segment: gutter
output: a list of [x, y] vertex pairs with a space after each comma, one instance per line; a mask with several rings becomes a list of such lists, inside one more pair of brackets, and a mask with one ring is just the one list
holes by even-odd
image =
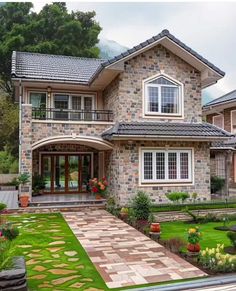
[[[234, 273], [233, 275], [229, 275], [217, 276], [200, 279], [196, 279], [191, 281], [185, 282], [162, 284], [164, 285], [158, 286], [149, 287], [130, 289], [126, 289], [125, 291], [131, 290], [134, 291], [175, 291], [190, 290], [195, 289], [204, 290], [203, 288], [207, 287], [227, 285], [225, 284], [236, 284], [236, 277]], [[236, 285], [235, 285], [235, 289], [231, 289], [236, 291]]]
[[[157, 140], [171, 140], [171, 141], [180, 139], [184, 141], [212, 141], [221, 139], [226, 140], [227, 140], [231, 137], [220, 136], [212, 137], [194, 137], [188, 136], [190, 137], [182, 136], [159, 136], [147, 135], [143, 134], [145, 135], [113, 135], [108, 137], [107, 139], [110, 140], [128, 140], [126, 139], [135, 140], [142, 140], [146, 139]], [[101, 136], [105, 139], [106, 139], [106, 135]]]
[[22, 82], [20, 78], [19, 83], [19, 166], [18, 164], [19, 169], [18, 170], [19, 174], [21, 174], [21, 158], [22, 154], [21, 156], [22, 139]]

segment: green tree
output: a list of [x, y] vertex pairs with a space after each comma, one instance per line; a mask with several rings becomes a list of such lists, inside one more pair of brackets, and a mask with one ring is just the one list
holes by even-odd
[[98, 23], [94, 20], [95, 12], [86, 12], [76, 11], [68, 12], [65, 3], [60, 2], [56, 2], [52, 4], [46, 4], [39, 13], [32, 12], [33, 4], [29, 2], [14, 3], [7, 3], [0, 7], [0, 77], [3, 81], [3, 89], [8, 92], [11, 92], [10, 74], [11, 70], [11, 56], [13, 50], [44, 53], [69, 55], [73, 56], [92, 57], [99, 57], [99, 50], [96, 46], [101, 28]]

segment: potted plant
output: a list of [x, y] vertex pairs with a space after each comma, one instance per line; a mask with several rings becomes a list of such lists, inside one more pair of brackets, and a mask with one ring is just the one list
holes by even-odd
[[122, 207], [120, 211], [120, 216], [122, 219], [126, 219], [127, 218], [129, 213], [129, 209], [125, 207]]
[[160, 223], [153, 223], [155, 222], [151, 223], [150, 228], [150, 232], [153, 232], [160, 233], [161, 230]]
[[103, 179], [94, 178], [89, 181], [89, 185], [92, 193], [94, 193], [96, 195], [96, 199], [100, 199], [105, 197], [107, 189], [108, 183], [106, 179], [106, 177], [101, 178]]
[[26, 173], [22, 173], [17, 179], [17, 182], [20, 187], [19, 188], [20, 194], [19, 198], [21, 207], [27, 207], [29, 203], [29, 196], [25, 194], [29, 192], [29, 186], [25, 186], [29, 181], [30, 176]]
[[197, 253], [201, 250], [199, 242], [201, 238], [201, 234], [198, 227], [193, 227], [188, 230], [188, 241], [187, 250], [191, 253]]
[[46, 183], [44, 177], [38, 174], [37, 174], [33, 176], [32, 182], [32, 186], [33, 190], [32, 195], [35, 196], [43, 194], [43, 190], [45, 189]]

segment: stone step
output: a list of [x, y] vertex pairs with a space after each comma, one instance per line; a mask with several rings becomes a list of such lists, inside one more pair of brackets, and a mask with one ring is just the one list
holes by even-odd
[[66, 207], [64, 206], [69, 207], [81, 206], [94, 205], [105, 205], [106, 200], [104, 199], [91, 199], [85, 200], [79, 199], [81, 200], [75, 200], [67, 201], [61, 200], [63, 201], [36, 201], [38, 202], [31, 201], [29, 204], [30, 207]]

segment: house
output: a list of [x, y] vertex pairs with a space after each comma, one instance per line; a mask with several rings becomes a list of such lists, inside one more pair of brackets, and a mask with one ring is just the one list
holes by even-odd
[[[20, 165], [22, 173], [29, 173], [31, 177], [38, 173], [44, 177], [47, 183], [43, 194], [87, 193], [88, 189], [88, 182], [91, 177], [108, 176], [110, 194], [116, 196], [120, 204], [126, 204], [138, 190], [145, 190], [156, 204], [165, 200], [165, 193], [173, 191], [186, 191], [190, 193], [197, 192], [201, 199], [210, 199], [210, 142], [215, 141], [227, 140], [230, 134], [213, 125], [202, 122], [201, 90], [221, 80], [225, 73], [172, 35], [168, 30], [163, 30], [160, 34], [109, 60], [93, 59], [75, 57], [22, 52], [12, 52], [12, 79], [20, 106]], [[31, 183], [26, 194], [31, 195]]]
[[[211, 151], [211, 176], [217, 176], [223, 178], [228, 182], [226, 186], [227, 190], [233, 192], [231, 189], [236, 188], [236, 138], [232, 137], [226, 141], [218, 142], [212, 144]], [[224, 95], [209, 102], [203, 106], [203, 115], [206, 121], [234, 135], [235, 135], [236, 131], [236, 90], [235, 90]]]

